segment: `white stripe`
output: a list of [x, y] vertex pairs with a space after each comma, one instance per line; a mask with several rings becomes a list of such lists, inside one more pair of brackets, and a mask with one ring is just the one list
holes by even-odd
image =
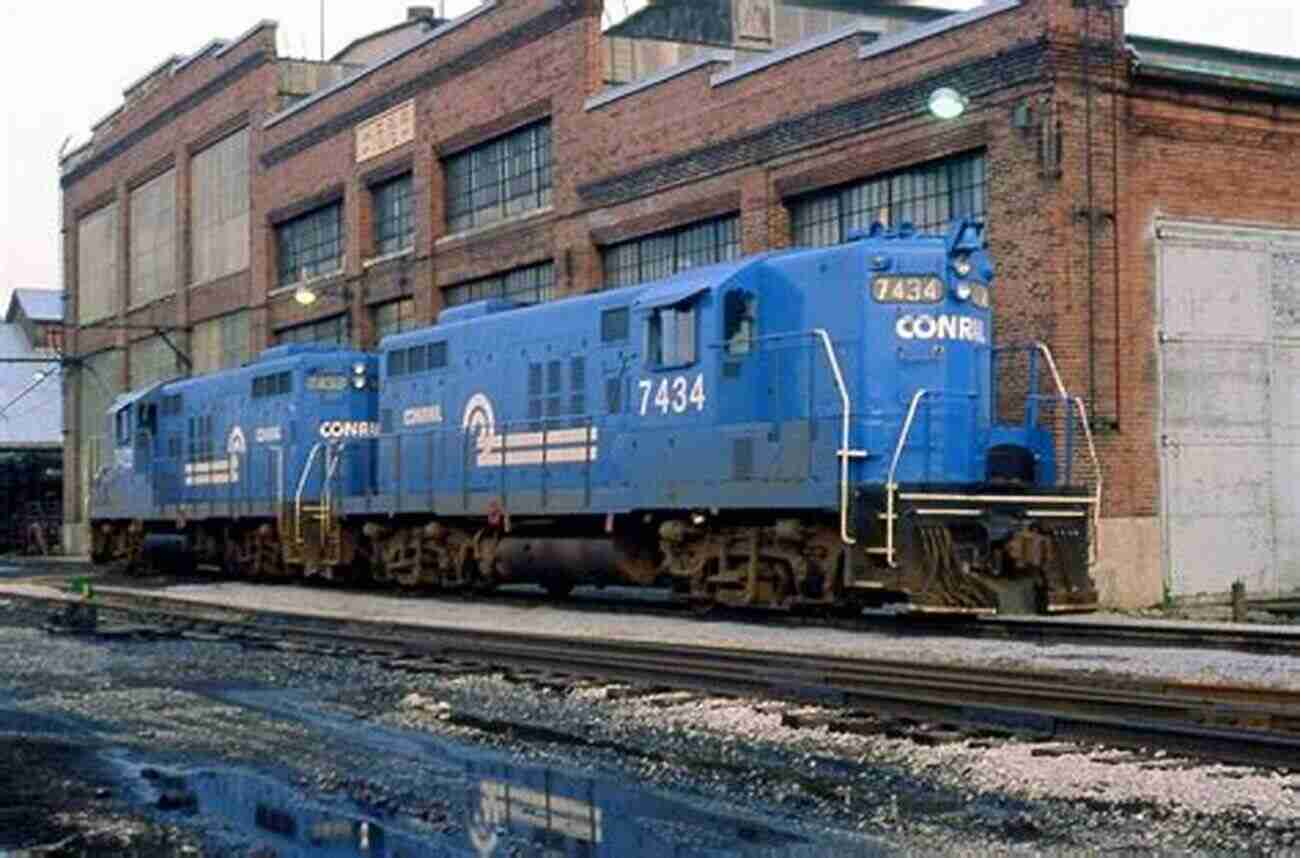
[[480, 452], [476, 463], [481, 467], [493, 467], [525, 465], [557, 464], [595, 462], [598, 458], [598, 448], [594, 445], [589, 448], [585, 446], [575, 447], [561, 447], [545, 449], [512, 450], [505, 453], [504, 462], [500, 448], [493, 452]]

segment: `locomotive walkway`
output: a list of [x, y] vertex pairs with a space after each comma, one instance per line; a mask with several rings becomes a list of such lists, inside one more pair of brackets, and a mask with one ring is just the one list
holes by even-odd
[[[97, 589], [93, 599], [101, 626], [109, 619], [136, 624], [125, 631], [162, 630], [240, 640], [249, 645], [344, 651], [438, 669], [489, 668], [726, 694], [797, 700], [935, 722], [985, 727], [1056, 738], [1164, 750], [1217, 761], [1274, 767], [1300, 759], [1300, 691], [1137, 679], [1128, 677], [1017, 670], [842, 657], [822, 654], [563, 636], [397, 622], [382, 623], [283, 611], [255, 610], [118, 588]], [[80, 600], [41, 588], [7, 586], [0, 596], [60, 609]]]

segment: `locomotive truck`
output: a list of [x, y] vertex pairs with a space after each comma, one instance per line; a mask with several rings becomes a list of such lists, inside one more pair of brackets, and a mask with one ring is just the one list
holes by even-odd
[[272, 347], [243, 367], [153, 385], [118, 398], [107, 415], [116, 455], [94, 482], [90, 504], [94, 560], [138, 566], [169, 554], [257, 579], [318, 576], [432, 590], [486, 591], [504, 583], [537, 583], [560, 595], [581, 584], [664, 586], [702, 610], [717, 605], [858, 612], [863, 606], [902, 602], [919, 611], [1075, 611], [1093, 609], [1098, 598], [1089, 570], [1095, 556], [1100, 477], [1083, 401], [1068, 394], [1044, 345], [993, 347], [993, 268], [978, 223], [960, 221], [941, 236], [875, 227], [836, 247], [769, 252], [677, 274], [663, 280], [527, 306], [495, 298], [445, 309], [431, 326], [384, 338], [376, 353], [307, 343]]

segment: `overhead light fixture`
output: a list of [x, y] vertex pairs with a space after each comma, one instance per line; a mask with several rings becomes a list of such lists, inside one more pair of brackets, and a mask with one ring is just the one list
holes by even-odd
[[301, 305], [308, 306], [316, 302], [319, 297], [316, 292], [304, 284], [300, 284], [295, 290], [294, 295], [295, 300]]
[[932, 92], [929, 98], [928, 105], [930, 112], [939, 119], [955, 119], [963, 114], [969, 102], [967, 98], [955, 89], [948, 87], [942, 87]]

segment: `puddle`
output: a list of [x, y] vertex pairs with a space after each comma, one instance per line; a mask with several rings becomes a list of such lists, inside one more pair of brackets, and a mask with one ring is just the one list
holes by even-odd
[[560, 770], [488, 760], [463, 761], [464, 780], [430, 792], [446, 794], [447, 816], [432, 824], [408, 816], [379, 814], [351, 800], [316, 800], [267, 775], [226, 767], [160, 771], [119, 759], [117, 763], [136, 773], [142, 798], [155, 806], [164, 793], [173, 812], [201, 822], [212, 835], [219, 820], [231, 836], [268, 848], [278, 858], [333, 856], [340, 858], [415, 858], [421, 856], [576, 858], [674, 857], [763, 858], [782, 856], [840, 856], [866, 858], [883, 852], [857, 843], [817, 843], [759, 821], [699, 809], [682, 800]]

